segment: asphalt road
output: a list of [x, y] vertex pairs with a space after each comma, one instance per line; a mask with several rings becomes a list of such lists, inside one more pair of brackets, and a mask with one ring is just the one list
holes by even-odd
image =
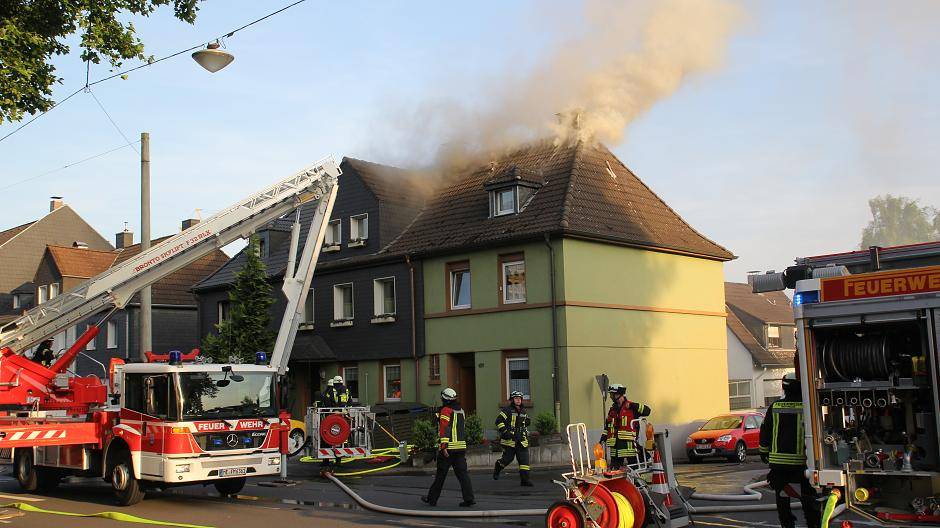
[[[42, 509], [81, 514], [116, 512], [155, 520], [203, 526], [226, 527], [259, 526], [273, 528], [289, 528], [295, 526], [419, 526], [423, 527], [504, 526], [545, 526], [542, 517], [521, 517], [480, 520], [462, 520], [391, 516], [363, 510], [331, 483], [317, 477], [316, 466], [292, 463], [291, 473], [298, 483], [289, 487], [272, 487], [261, 482], [250, 482], [238, 498], [221, 498], [212, 487], [193, 486], [149, 493], [141, 504], [124, 508], [115, 505], [110, 488], [99, 480], [77, 479], [63, 483], [59, 488], [45, 495], [21, 494], [7, 467], [0, 477], [0, 523], [26, 527], [66, 526], [119, 528], [133, 524], [100, 517], [64, 517], [47, 513], [25, 512], [5, 505], [19, 501]], [[498, 481], [493, 481], [489, 471], [473, 471], [472, 479], [479, 509], [544, 508], [562, 497], [562, 490], [551, 481], [560, 477], [560, 469], [536, 469], [533, 475], [536, 487], [520, 488], [516, 473], [511, 469]], [[421, 470], [376, 473], [361, 477], [347, 477], [342, 479], [368, 500], [383, 505], [427, 511], [431, 509], [419, 501], [433, 478]], [[758, 462], [739, 464], [707, 462], [702, 464], [675, 466], [680, 483], [708, 493], [739, 493], [743, 485], [762, 478], [767, 469]], [[757, 526], [768, 528], [779, 526], [775, 512], [695, 515], [695, 525], [738, 528]], [[460, 495], [456, 480], [450, 475], [437, 509], [456, 510]], [[870, 524], [855, 522], [856, 527]]]

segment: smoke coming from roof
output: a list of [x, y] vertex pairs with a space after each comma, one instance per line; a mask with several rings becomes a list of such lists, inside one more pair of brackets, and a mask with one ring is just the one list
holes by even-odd
[[[617, 144], [622, 140], [629, 124], [660, 100], [671, 96], [691, 76], [716, 70], [722, 64], [730, 36], [745, 18], [741, 8], [724, 0], [667, 0], [655, 1], [585, 0], [584, 28], [559, 46], [529, 72], [500, 74], [496, 83], [473, 86], [479, 94], [477, 103], [459, 103], [452, 100], [428, 102], [398, 115], [383, 141], [391, 139], [397, 152], [408, 152], [412, 164], [415, 155], [437, 161], [433, 165], [459, 166], [483, 153], [500, 152], [536, 138], [553, 137], [559, 143], [576, 139]], [[563, 35], [571, 33], [570, 13], [550, 13], [539, 31]]]

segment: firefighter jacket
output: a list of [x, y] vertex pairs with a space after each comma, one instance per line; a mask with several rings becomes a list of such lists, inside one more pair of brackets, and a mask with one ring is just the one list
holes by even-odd
[[324, 407], [347, 407], [351, 399], [349, 389], [342, 385], [337, 386], [336, 385], [327, 388], [324, 398]]
[[465, 427], [465, 414], [458, 404], [450, 404], [442, 407], [437, 414], [439, 434], [439, 445], [440, 449], [446, 449], [449, 451], [459, 451], [466, 450], [467, 446]]
[[509, 447], [520, 447], [527, 448], [529, 444], [527, 427], [531, 422], [523, 406], [517, 409], [513, 404], [500, 411], [496, 419], [495, 423], [497, 430], [500, 435], [500, 444]]
[[806, 462], [805, 457], [804, 429], [803, 418], [803, 403], [799, 397], [786, 396], [772, 403], [760, 428], [760, 453], [767, 456], [771, 466], [805, 467]]
[[620, 457], [637, 456], [636, 445], [637, 433], [631, 422], [637, 418], [649, 416], [651, 412], [650, 406], [626, 400], [621, 407], [614, 403], [609, 410], [605, 424], [605, 433], [607, 444], [611, 449], [612, 456]]

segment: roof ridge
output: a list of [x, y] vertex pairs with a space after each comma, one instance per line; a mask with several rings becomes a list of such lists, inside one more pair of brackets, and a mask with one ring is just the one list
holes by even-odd
[[714, 241], [697, 230], [680, 215], [664, 200], [655, 192], [641, 179], [602, 143], [598, 143], [598, 147], [615, 160], [637, 181], [645, 188], [681, 222], [695, 234], [722, 250], [731, 256], [730, 260], [737, 259], [736, 255], [728, 249]]
[[56, 244], [46, 244], [47, 248], [54, 248], [71, 250], [75, 250], [108, 254], [117, 254], [117, 249], [113, 250], [104, 250], [94, 249], [86, 247], [64, 246]]

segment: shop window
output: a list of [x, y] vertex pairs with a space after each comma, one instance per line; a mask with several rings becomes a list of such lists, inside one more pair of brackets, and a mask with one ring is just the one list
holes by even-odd
[[401, 401], [401, 365], [386, 365], [383, 367], [384, 371], [384, 401]]

